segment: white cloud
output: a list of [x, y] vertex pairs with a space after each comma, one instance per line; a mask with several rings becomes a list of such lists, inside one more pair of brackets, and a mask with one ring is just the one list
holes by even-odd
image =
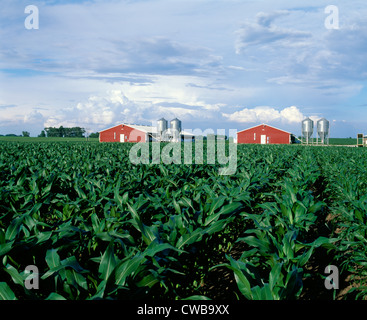
[[301, 122], [304, 118], [304, 116], [300, 110], [295, 106], [291, 106], [282, 110], [280, 113], [281, 118], [290, 123], [297, 123]]
[[[149, 124], [164, 116], [166, 119], [179, 118], [187, 123], [194, 122], [199, 119], [203, 121], [216, 119], [221, 116], [220, 111], [225, 105], [221, 104], [211, 104], [198, 100], [193, 97], [186, 100], [192, 104], [173, 102], [168, 99], [150, 99], [139, 99], [142, 95], [141, 91], [138, 92], [126, 90], [127, 94], [121, 90], [116, 89], [108, 91], [104, 94], [90, 96], [86, 101], [80, 102], [70, 108], [63, 109], [54, 115], [47, 118], [45, 122], [45, 126], [57, 127], [61, 125], [66, 127], [75, 126], [94, 128], [98, 130], [120, 123]], [[145, 94], [155, 92], [150, 86], [144, 87], [148, 90]], [[184, 90], [189, 90], [186, 86], [182, 86], [182, 95], [184, 96]], [[181, 100], [185, 103], [185, 98]]]
[[52, 126], [93, 126], [100, 128], [116, 123], [129, 121], [129, 122], [138, 120], [142, 113], [142, 107], [137, 105], [126, 97], [121, 90], [112, 90], [107, 92], [104, 96], [91, 96], [86, 102], [79, 102], [76, 106], [69, 108], [65, 108], [53, 117], [49, 117], [45, 123], [45, 127]]
[[242, 109], [231, 114], [222, 113], [224, 114], [222, 115], [230, 121], [244, 123], [254, 123], [258, 122], [265, 123], [277, 121], [281, 121], [291, 123], [296, 123], [301, 122], [304, 118], [304, 116], [299, 109], [295, 106], [288, 107], [281, 110], [280, 111], [274, 108], [267, 106], [259, 106], [251, 109], [247, 108]]
[[29, 113], [24, 116], [24, 123], [27, 124], [41, 124], [43, 125], [45, 119], [42, 113], [36, 110], [33, 110], [33, 111]]

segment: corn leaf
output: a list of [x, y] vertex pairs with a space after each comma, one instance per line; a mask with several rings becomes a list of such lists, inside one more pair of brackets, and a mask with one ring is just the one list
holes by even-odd
[[115, 276], [115, 284], [118, 285], [122, 286], [124, 285], [127, 278], [128, 277], [132, 275], [142, 263], [146, 260], [145, 256], [141, 253], [138, 253], [132, 258], [126, 261], [121, 262], [116, 266], [114, 270]]
[[113, 242], [110, 242], [102, 257], [99, 267], [99, 273], [101, 273], [101, 275], [102, 279], [107, 281], [107, 280], [115, 267], [117, 263], [117, 259], [115, 258], [114, 251], [114, 247]]
[[10, 288], [7, 283], [3, 282], [0, 282], [0, 300], [17, 300], [17, 299], [14, 293]]

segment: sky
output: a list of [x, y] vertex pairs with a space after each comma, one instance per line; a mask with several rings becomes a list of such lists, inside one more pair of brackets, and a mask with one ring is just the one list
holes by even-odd
[[[30, 132], [31, 136], [38, 136], [45, 127], [84, 127], [89, 134], [122, 123], [154, 125], [162, 116], [168, 120], [179, 118], [184, 129], [233, 129], [242, 130], [264, 122], [300, 136], [302, 119], [309, 117], [315, 121], [323, 117], [330, 121], [330, 137], [356, 137], [357, 133], [367, 133], [367, 58], [367, 7], [364, 0], [337, 1], [251, 0], [61, 0], [46, 1], [26, 0], [2, 0], [0, 11], [0, 134]], [[24, 10], [29, 4], [38, 8], [38, 27], [36, 12]]]

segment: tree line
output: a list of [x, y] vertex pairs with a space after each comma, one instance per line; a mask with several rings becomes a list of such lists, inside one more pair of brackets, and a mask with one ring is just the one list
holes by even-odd
[[73, 127], [69, 128], [61, 126], [59, 128], [53, 127], [49, 127], [45, 128], [45, 130], [47, 137], [84, 137], [85, 129], [80, 127]]
[[[48, 127], [44, 129], [39, 136], [40, 137], [77, 137], [82, 138], [80, 137], [85, 137], [84, 135], [86, 131], [84, 128], [78, 127], [71, 127], [71, 128], [60, 126], [59, 128], [53, 127]], [[97, 137], [100, 135], [97, 133], [92, 133], [88, 136], [91, 138]]]
[[[84, 138], [85, 136], [86, 131], [84, 128], [78, 127], [72, 127], [70, 128], [61, 126], [59, 127], [50, 127], [44, 128], [38, 136], [39, 137], [64, 137], [71, 138], [69, 137]], [[5, 136], [8, 137], [30, 137], [30, 133], [27, 131], [22, 131], [22, 135], [10, 134], [6, 134]], [[98, 133], [93, 133], [89, 134], [88, 138], [98, 138], [100, 133], [96, 132]], [[4, 136], [4, 135], [0, 134], [0, 136]]]

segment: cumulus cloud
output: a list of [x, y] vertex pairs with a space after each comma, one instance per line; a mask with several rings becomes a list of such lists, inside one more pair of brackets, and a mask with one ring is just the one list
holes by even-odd
[[110, 90], [104, 95], [96, 95], [89, 97], [86, 101], [77, 103], [75, 106], [61, 110], [58, 114], [48, 117], [45, 123], [45, 127], [57, 127], [62, 125], [66, 127], [75, 126], [89, 127], [98, 130], [120, 123], [124, 123], [145, 124], [149, 125], [155, 122], [158, 118], [163, 117], [167, 119], [172, 119], [176, 117], [187, 123], [194, 122], [199, 119], [203, 121], [216, 119], [221, 116], [220, 110], [225, 105], [221, 104], [210, 104], [199, 101], [192, 100], [192, 104], [187, 104], [176, 102], [155, 102], [147, 100], [143, 101], [128, 98], [122, 90]]
[[259, 122], [264, 123], [277, 121], [281, 121], [289, 123], [296, 123], [301, 122], [304, 118], [304, 116], [300, 110], [295, 106], [288, 107], [281, 110], [280, 111], [274, 108], [267, 106], [259, 106], [251, 109], [247, 108], [242, 109], [231, 114], [222, 113], [224, 114], [222, 115], [230, 121], [244, 123], [254, 123]]
[[305, 117], [299, 109], [295, 106], [291, 106], [280, 111], [280, 117], [286, 121], [290, 123], [296, 123], [301, 122], [304, 118]]
[[221, 104], [214, 104], [212, 105], [199, 103], [195, 105], [186, 105], [171, 103], [161, 103], [153, 106], [151, 114], [154, 120], [154, 114], [164, 115], [168, 119], [174, 118], [176, 117], [184, 121], [189, 122], [193, 122], [198, 120], [203, 121], [210, 121], [215, 120], [221, 117], [220, 109], [224, 106]]
[[45, 118], [43, 114], [36, 110], [33, 110], [33, 111], [29, 113], [24, 116], [24, 123], [27, 124], [43, 124], [45, 120]]
[[64, 109], [54, 116], [48, 118], [45, 123], [45, 127], [52, 126], [94, 126], [98, 128], [102, 128], [108, 125], [128, 120], [126, 119], [134, 120], [138, 119], [141, 114], [136, 106], [134, 102], [130, 101], [120, 90], [112, 90], [107, 92], [105, 96], [92, 96], [86, 101], [77, 103], [77, 105], [73, 107]]

